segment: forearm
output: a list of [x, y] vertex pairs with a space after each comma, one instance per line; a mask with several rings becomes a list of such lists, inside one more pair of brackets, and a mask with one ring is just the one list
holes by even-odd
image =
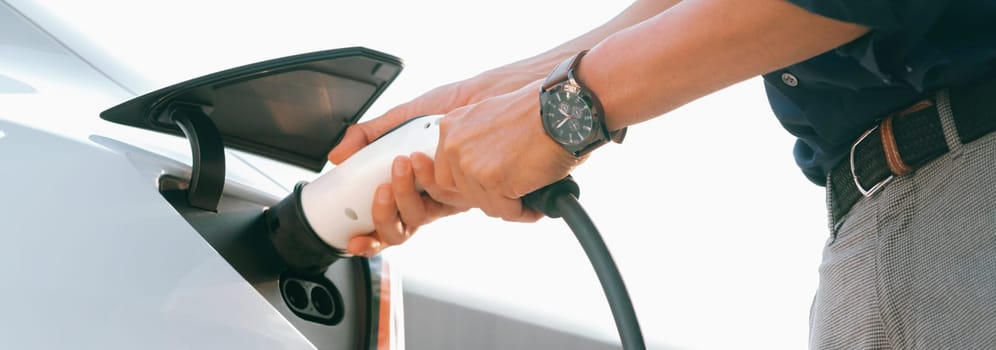
[[804, 60], [855, 39], [867, 31], [864, 27], [817, 16], [787, 2], [774, 0], [766, 1], [721, 0], [703, 1], [691, 0], [682, 3], [645, 21], [615, 33], [594, 47], [581, 64], [578, 75], [596, 94], [602, 102], [609, 128], [614, 130], [653, 118], [698, 98], [743, 80]]
[[606, 38], [619, 31], [653, 17], [680, 2], [680, 0], [638, 0], [607, 22], [573, 39], [542, 53], [484, 73], [500, 74], [503, 69], [512, 69], [532, 72], [539, 79], [546, 76], [555, 66], [568, 57], [584, 49], [590, 49]]

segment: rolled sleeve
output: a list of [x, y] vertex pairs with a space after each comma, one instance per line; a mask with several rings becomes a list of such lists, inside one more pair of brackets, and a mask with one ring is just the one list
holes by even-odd
[[[952, 0], [787, 0], [812, 13], [837, 20], [867, 26], [871, 30], [865, 35], [836, 49], [837, 53], [844, 56], [852, 57], [869, 71], [876, 74], [887, 83], [899, 75], [907, 64], [906, 60], [912, 51], [923, 49], [916, 47], [922, 43], [925, 36], [950, 7]], [[910, 85], [919, 86], [919, 82], [909, 81]]]
[[911, 31], [925, 31], [932, 26], [952, 0], [788, 0], [788, 1], [813, 13], [826, 17], [842, 21], [863, 25], [879, 31], [894, 31], [898, 30]]
[[855, 1], [841, 0], [788, 0], [792, 3], [805, 9], [810, 12], [826, 17], [841, 21], [863, 25], [872, 28], [898, 28], [900, 22], [893, 10], [894, 2], [890, 1], [859, 0]]

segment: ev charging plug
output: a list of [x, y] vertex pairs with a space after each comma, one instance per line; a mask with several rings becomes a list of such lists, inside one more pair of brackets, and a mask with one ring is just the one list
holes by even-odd
[[[439, 136], [439, 121], [443, 116], [434, 115], [415, 118], [393, 129], [357, 152], [341, 164], [309, 183], [300, 182], [291, 194], [265, 213], [271, 241], [278, 252], [292, 269], [322, 273], [339, 258], [349, 257], [345, 250], [351, 237], [374, 231], [371, 209], [374, 192], [379, 185], [390, 181], [390, 166], [395, 155], [417, 152], [434, 155]], [[578, 201], [579, 187], [570, 176], [523, 197], [523, 204], [553, 218], [562, 217], [571, 228], [592, 264], [610, 306], [624, 350], [645, 350], [643, 337], [630, 299], [622, 279], [597, 229]]]
[[283, 257], [291, 268], [302, 270], [322, 271], [337, 259], [351, 256], [345, 251], [351, 237], [375, 231], [371, 210], [375, 190], [380, 184], [389, 182], [391, 178], [390, 166], [396, 155], [417, 152], [433, 155], [439, 138], [439, 115], [430, 115], [412, 119], [394, 128], [358, 151], [341, 164], [322, 175], [310, 183], [302, 182], [297, 184], [291, 194], [266, 212], [266, 218], [270, 232], [270, 238], [279, 254]]

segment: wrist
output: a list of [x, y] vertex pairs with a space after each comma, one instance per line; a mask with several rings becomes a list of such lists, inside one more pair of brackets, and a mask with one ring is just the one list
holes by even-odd
[[555, 168], [560, 169], [567, 169], [563, 176], [565, 176], [578, 165], [584, 162], [587, 158], [588, 154], [576, 156], [566, 149], [548, 134], [543, 124], [541, 113], [540, 99], [536, 97], [538, 92], [543, 84], [543, 80], [536, 80], [516, 92], [519, 96], [518, 100], [528, 107], [527, 111], [523, 116], [524, 120], [520, 122], [528, 128], [524, 133], [529, 136], [526, 139], [539, 154], [547, 155], [551, 160], [550, 164]]
[[546, 52], [494, 69], [495, 77], [499, 77], [509, 74], [509, 72], [517, 72], [527, 74], [534, 80], [541, 80], [547, 76], [559, 63], [572, 56], [582, 49], [566, 48], [556, 48]]
[[541, 85], [539, 97], [541, 123], [547, 135], [564, 149], [576, 157], [580, 157], [611, 141], [621, 143], [625, 134], [625, 129], [614, 131], [607, 126], [604, 111], [598, 97], [586, 84], [578, 69], [587, 52], [584, 50], [563, 61], [551, 71]]
[[620, 130], [629, 126], [629, 123], [624, 122], [620, 116], [618, 105], [619, 105], [617, 96], [621, 95], [614, 89], [624, 89], [625, 87], [619, 86], [615, 86], [616, 81], [609, 79], [605, 79], [605, 70], [602, 64], [603, 58], [599, 53], [592, 50], [578, 66], [576, 70], [576, 76], [584, 82], [586, 87], [594, 95], [598, 97], [605, 126], [610, 132]]

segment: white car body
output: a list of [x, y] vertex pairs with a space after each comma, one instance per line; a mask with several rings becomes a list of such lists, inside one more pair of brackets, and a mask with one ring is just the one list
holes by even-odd
[[[218, 349], [302, 349], [327, 348], [402, 349], [400, 278], [390, 278], [381, 258], [334, 263], [328, 274], [345, 295], [368, 288], [377, 296], [367, 303], [347, 301], [345, 321], [336, 326], [319, 325], [294, 317], [281, 298], [271, 274], [257, 274], [266, 260], [243, 256], [251, 239], [205, 225], [203, 219], [180, 210], [167, 199], [168, 182], [180, 185], [190, 177], [190, 147], [185, 139], [111, 123], [97, 117], [101, 111], [135, 97], [127, 88], [75, 52], [59, 37], [38, 26], [33, 19], [14, 6], [0, 2], [0, 182], [0, 213], [4, 243], [0, 248], [0, 262], [8, 268], [0, 293], [4, 310], [0, 320], [0, 349]], [[258, 170], [247, 154], [229, 149], [222, 207], [216, 215], [252, 217], [287, 194], [288, 189]], [[374, 275], [372, 288], [355, 272], [360, 264]], [[370, 309], [367, 304], [389, 307], [391, 300], [394, 307], [387, 310]], [[389, 319], [370, 319], [385, 314]]]

